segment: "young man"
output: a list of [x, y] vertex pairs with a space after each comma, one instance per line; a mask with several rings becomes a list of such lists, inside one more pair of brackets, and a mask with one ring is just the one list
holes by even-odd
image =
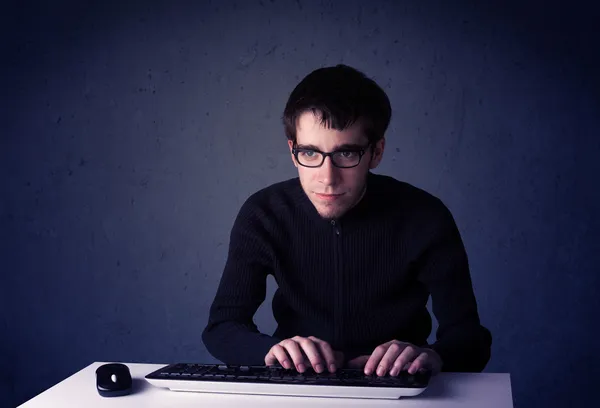
[[[208, 351], [222, 362], [232, 364], [265, 365], [279, 364], [303, 372], [308, 368], [333, 372], [340, 367], [362, 367], [366, 374], [397, 375], [402, 370], [430, 369], [434, 375], [442, 371], [482, 371], [490, 358], [491, 334], [480, 322], [465, 249], [451, 213], [439, 199], [407, 183], [370, 172], [381, 162], [385, 146], [384, 136], [391, 118], [390, 102], [386, 94], [375, 82], [350, 66], [339, 66], [318, 69], [307, 76], [293, 90], [285, 107], [283, 119], [292, 161], [297, 168], [299, 177], [266, 187], [250, 196], [242, 206], [231, 231], [228, 257], [202, 338]], [[254, 314], [266, 297], [266, 277], [273, 274], [278, 286], [271, 305], [278, 326], [272, 336], [259, 332], [253, 321]], [[430, 295], [439, 326], [435, 344], [426, 344], [432, 327], [426, 304]]]

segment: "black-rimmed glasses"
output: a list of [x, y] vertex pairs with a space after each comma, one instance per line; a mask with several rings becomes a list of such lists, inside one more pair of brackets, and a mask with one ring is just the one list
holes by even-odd
[[292, 152], [299, 164], [305, 167], [314, 168], [320, 167], [323, 163], [326, 157], [330, 156], [333, 166], [340, 168], [350, 168], [358, 166], [370, 143], [368, 145], [358, 148], [346, 148], [327, 153], [311, 148], [300, 148], [294, 145]]

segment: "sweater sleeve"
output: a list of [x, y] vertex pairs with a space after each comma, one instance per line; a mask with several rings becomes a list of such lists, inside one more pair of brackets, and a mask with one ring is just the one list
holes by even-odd
[[422, 254], [419, 263], [419, 278], [428, 288], [432, 298], [432, 310], [438, 322], [435, 343], [429, 346], [441, 356], [443, 362], [442, 371], [451, 372], [482, 372], [490, 359], [492, 338], [489, 330], [481, 325], [473, 289], [466, 252], [459, 231], [448, 208], [441, 203], [441, 212], [432, 219], [438, 219], [437, 223], [431, 224], [433, 229], [432, 238], [428, 247]]
[[265, 299], [266, 293], [266, 279], [270, 271], [272, 255], [265, 230], [249, 198], [242, 207], [231, 230], [227, 261], [214, 299], [209, 311], [208, 323], [202, 334], [203, 342], [211, 355], [222, 362], [228, 364], [263, 365], [265, 357], [271, 347], [281, 340], [259, 332], [253, 320], [254, 314]]

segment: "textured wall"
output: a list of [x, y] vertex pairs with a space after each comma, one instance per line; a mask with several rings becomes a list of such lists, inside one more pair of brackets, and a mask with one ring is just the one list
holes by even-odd
[[[166, 362], [211, 360], [199, 337], [226, 257], [229, 230], [240, 205], [249, 194], [267, 184], [294, 176], [279, 118], [289, 92], [301, 78], [316, 67], [344, 62], [365, 71], [386, 87], [394, 109], [384, 161], [378, 171], [406, 180], [442, 198], [455, 215], [468, 250], [482, 321], [494, 334], [493, 357], [486, 371], [511, 373], [517, 407], [580, 405], [596, 400], [591, 391], [600, 375], [593, 328], [599, 320], [598, 281], [600, 112], [595, 12], [569, 1], [566, 6], [530, 5], [477, 6], [469, 2], [345, 2], [264, 0], [173, 3], [141, 2], [121, 6], [80, 2], [9, 6], [3, 11], [0, 148], [0, 267], [1, 271], [0, 406], [15, 406], [94, 361]], [[262, 329], [273, 331], [269, 297], [256, 319]]]

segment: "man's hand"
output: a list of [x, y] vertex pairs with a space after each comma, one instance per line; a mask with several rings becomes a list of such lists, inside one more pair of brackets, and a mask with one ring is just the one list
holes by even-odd
[[344, 358], [341, 352], [334, 351], [328, 343], [313, 336], [305, 337], [296, 336], [292, 338], [286, 339], [275, 345], [271, 348], [265, 357], [265, 366], [273, 365], [279, 362], [284, 368], [289, 369], [294, 366], [298, 372], [304, 372], [308, 363], [317, 373], [321, 373], [327, 368], [331, 373], [335, 372], [337, 368], [342, 366]]
[[436, 375], [441, 371], [442, 363], [441, 357], [433, 350], [428, 348], [420, 348], [410, 343], [392, 340], [377, 347], [370, 356], [360, 356], [349, 361], [347, 365], [352, 368], [360, 368], [364, 367], [364, 374], [369, 375], [376, 370], [377, 375], [382, 376], [389, 372], [390, 375], [397, 376], [402, 369], [408, 368], [408, 372], [412, 374], [416, 373], [419, 369], [428, 369], [432, 371], [432, 375]]

